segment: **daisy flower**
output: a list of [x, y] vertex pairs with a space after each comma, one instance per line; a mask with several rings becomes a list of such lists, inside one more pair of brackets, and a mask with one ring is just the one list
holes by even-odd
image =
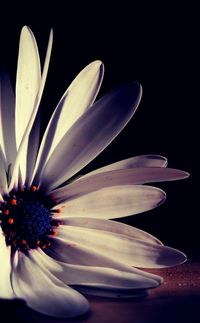
[[132, 117], [140, 102], [142, 91], [139, 83], [133, 83], [119, 87], [95, 102], [103, 77], [104, 68], [100, 61], [93, 62], [81, 71], [66, 91], [57, 106], [40, 142], [40, 120], [39, 107], [45, 83], [51, 54], [53, 35], [51, 30], [44, 65], [41, 73], [40, 61], [36, 41], [30, 29], [25, 26], [21, 32], [17, 70], [15, 98], [8, 76], [2, 72], [0, 84], [0, 240], [0, 298], [23, 298], [29, 307], [44, 314], [60, 317], [73, 317], [87, 312], [89, 308], [88, 300], [80, 293], [117, 297], [132, 297], [146, 295], [149, 289], [157, 287], [162, 281], [161, 277], [141, 270], [134, 267], [149, 268], [156, 268], [172, 266], [182, 263], [186, 260], [186, 256], [178, 250], [163, 245], [158, 239], [147, 233], [136, 228], [109, 220], [135, 214], [155, 208], [165, 200], [166, 195], [161, 189], [143, 184], [155, 182], [176, 180], [186, 178], [189, 174], [179, 170], [167, 168], [166, 158], [156, 155], [143, 155], [120, 161], [78, 177], [73, 176], [96, 157], [118, 134]]

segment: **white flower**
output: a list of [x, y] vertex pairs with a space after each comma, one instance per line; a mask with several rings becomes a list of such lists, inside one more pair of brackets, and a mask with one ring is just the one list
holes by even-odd
[[20, 40], [16, 85], [16, 98], [14, 99], [9, 79], [5, 74], [1, 76], [0, 93], [0, 194], [1, 207], [0, 258], [0, 298], [23, 298], [31, 308], [45, 314], [61, 317], [71, 317], [83, 314], [89, 307], [87, 300], [79, 292], [116, 297], [129, 297], [145, 295], [149, 289], [157, 287], [163, 278], [132, 267], [155, 268], [171, 266], [184, 262], [186, 258], [180, 251], [164, 246], [159, 240], [147, 233], [133, 227], [109, 220], [150, 210], [161, 204], [165, 199], [165, 193], [156, 187], [142, 185], [146, 183], [186, 178], [188, 174], [182, 171], [166, 168], [167, 161], [163, 156], [147, 155], [130, 158], [99, 169], [72, 181], [61, 187], [63, 183], [70, 179], [101, 152], [117, 135], [124, 127], [135, 112], [141, 97], [141, 86], [137, 83], [121, 86], [94, 103], [103, 77], [103, 64], [99, 61], [95, 61], [82, 70], [66, 91], [57, 106], [40, 144], [40, 117], [37, 113], [45, 82], [49, 63], [53, 37], [51, 31], [42, 75], [36, 41], [29, 28], [23, 27]]

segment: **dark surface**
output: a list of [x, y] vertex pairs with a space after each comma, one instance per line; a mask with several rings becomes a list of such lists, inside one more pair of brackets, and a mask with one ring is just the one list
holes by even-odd
[[200, 263], [188, 264], [169, 269], [155, 270], [151, 271], [164, 277], [164, 283], [158, 288], [152, 291], [148, 297], [141, 299], [134, 299], [118, 300], [92, 296], [88, 297], [91, 305], [91, 311], [86, 317], [71, 320], [63, 319], [57, 319], [43, 316], [26, 308], [24, 304], [19, 302], [12, 302], [0, 301], [1, 323], [13, 321], [23, 323], [60, 323], [64, 322], [91, 323], [108, 323], [112, 322], [121, 323], [177, 323], [199, 323], [200, 291]]

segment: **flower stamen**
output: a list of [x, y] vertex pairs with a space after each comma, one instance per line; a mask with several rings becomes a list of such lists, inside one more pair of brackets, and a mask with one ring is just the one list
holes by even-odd
[[13, 205], [17, 205], [17, 200], [13, 198], [14, 199], [11, 199], [10, 203]]
[[40, 247], [45, 249], [51, 245], [51, 236], [55, 236], [59, 233], [55, 229], [60, 225], [60, 221], [52, 218], [54, 212], [58, 213], [62, 212], [60, 208], [53, 210], [51, 209], [54, 205], [51, 200], [46, 197], [44, 193], [38, 190], [37, 186], [33, 186], [29, 189], [24, 188], [23, 191], [19, 190], [10, 192], [10, 195], [4, 197], [4, 201], [0, 207], [0, 217], [1, 225], [7, 245], [10, 245], [13, 249], [17, 249], [25, 252], [26, 250]]
[[8, 221], [8, 223], [12, 225], [14, 223], [14, 219], [13, 218], [9, 218]]

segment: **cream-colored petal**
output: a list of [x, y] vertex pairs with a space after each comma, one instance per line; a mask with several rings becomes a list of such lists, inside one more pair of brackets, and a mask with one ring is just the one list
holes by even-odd
[[78, 75], [66, 91], [57, 106], [48, 125], [44, 135], [42, 141], [39, 152], [36, 166], [35, 171], [35, 177], [39, 178], [43, 168], [56, 146], [78, 118], [88, 110], [94, 101], [98, 93], [103, 77], [103, 72], [104, 70], [102, 62], [98, 61], [94, 61], [94, 62], [85, 67]]
[[36, 98], [40, 85], [41, 79], [41, 75], [40, 62], [37, 45], [34, 36], [29, 28], [25, 26], [22, 30], [20, 38], [19, 51], [17, 70], [16, 85], [16, 133], [17, 149], [19, 146], [31, 116], [32, 112], [34, 108]]
[[[98, 218], [105, 219], [109, 219], [128, 216], [131, 215], [136, 214], [150, 210], [158, 206], [165, 201], [166, 195], [163, 191], [157, 188], [149, 186], [139, 185], [121, 185], [119, 186], [114, 186], [105, 188], [83, 195], [67, 201], [62, 210], [62, 216], [68, 217], [72, 216]], [[57, 206], [62, 208], [62, 204]]]
[[70, 226], [61, 226], [58, 230], [58, 236], [62, 238], [67, 242], [85, 246], [90, 249], [106, 255], [111, 258], [115, 259], [119, 259], [128, 265], [131, 265], [136, 267], [151, 268], [158, 268], [174, 266], [182, 263], [186, 261], [186, 256], [178, 250], [168, 247], [160, 245], [156, 245], [148, 242], [126, 236], [121, 234], [94, 229], [85, 228]]
[[155, 288], [160, 284], [155, 280], [150, 277], [148, 278], [142, 275], [138, 272], [132, 273], [122, 271], [111, 268], [89, 266], [73, 265], [55, 261], [40, 250], [40, 255], [34, 253], [30, 253], [36, 263], [41, 267], [45, 269], [48, 268], [48, 270], [61, 280], [67, 284], [77, 287], [104, 290], [112, 292], [116, 292], [120, 295], [126, 295], [133, 296], [137, 295], [138, 290], [142, 290], [150, 288]]
[[12, 290], [10, 278], [11, 268], [11, 252], [10, 247], [7, 247], [5, 241], [5, 236], [4, 238], [1, 228], [0, 231], [0, 298], [10, 299], [14, 298], [13, 290]]
[[[18, 62], [17, 66], [16, 89], [16, 111], [15, 116], [16, 134], [16, 138], [17, 150], [19, 147], [29, 122], [36, 103], [36, 99], [39, 89], [41, 81], [41, 75], [40, 62], [38, 50], [35, 38], [33, 34], [29, 28], [25, 26], [22, 30], [20, 38], [19, 49]], [[23, 155], [20, 160], [20, 167], [22, 175], [23, 181], [24, 182], [26, 174], [26, 153], [28, 145], [27, 139], [24, 145], [24, 150]]]
[[[87, 300], [82, 295], [63, 283], [46, 269], [42, 268], [37, 262], [33, 261], [32, 257], [21, 252], [18, 252], [18, 259], [15, 259], [15, 265], [13, 266], [12, 277], [12, 284], [15, 295], [20, 298], [24, 299], [29, 307], [43, 314], [51, 316], [67, 318], [68, 317], [73, 317], [81, 315], [88, 311], [89, 307]], [[37, 253], [37, 250], [33, 250], [29, 253]]]
[[[33, 125], [33, 127], [29, 136], [28, 150], [27, 153], [27, 161], [26, 180], [26, 184], [28, 188], [31, 184], [34, 170], [38, 154], [39, 147], [40, 141], [40, 111], [38, 111], [38, 113]], [[37, 100], [37, 104], [39, 105], [41, 99], [45, 84], [49, 66], [52, 48], [53, 42], [53, 31], [51, 30], [50, 32], [48, 44], [45, 59], [44, 65], [42, 73], [41, 84], [38, 95]]]
[[51, 195], [55, 198], [58, 203], [64, 201], [75, 198], [106, 187], [125, 185], [141, 184], [155, 182], [176, 180], [183, 179], [188, 177], [188, 173], [180, 170], [168, 168], [158, 167], [145, 167], [147, 168], [139, 167], [141, 168], [119, 169], [115, 170], [97, 174], [80, 179], [72, 183], [54, 191], [49, 193]]
[[0, 194], [3, 195], [8, 193], [8, 185], [6, 169], [6, 164], [3, 153], [1, 149], [1, 146], [0, 148]]
[[167, 167], [167, 160], [165, 157], [158, 155], [142, 155], [134, 157], [133, 157], [116, 162], [97, 169], [84, 175], [85, 176], [80, 177], [81, 179], [89, 176], [105, 172], [110, 171], [121, 169], [126, 169], [144, 167]]
[[0, 145], [2, 149], [3, 154], [5, 157], [5, 168], [7, 172], [9, 166], [11, 171], [11, 164], [12, 166], [16, 157], [16, 150], [15, 127], [15, 100], [13, 91], [11, 83], [9, 77], [4, 70], [0, 75]]
[[32, 128], [29, 136], [28, 143], [27, 156], [26, 175], [25, 183], [26, 187], [30, 187], [31, 180], [35, 165], [37, 157], [39, 147], [40, 143], [40, 137], [41, 123], [40, 125], [41, 118], [40, 111], [39, 111]]
[[83, 114], [75, 123], [64, 136], [55, 149], [54, 152], [49, 159], [43, 171], [42, 176], [40, 179], [40, 185], [46, 189], [53, 189], [68, 179], [76, 173], [98, 155], [117, 135], [124, 127], [133, 115], [140, 101], [141, 95], [141, 86], [136, 83], [131, 83], [131, 84], [119, 87], [96, 102], [93, 107]]
[[68, 264], [88, 266], [101, 267], [111, 268], [130, 273], [138, 274], [148, 278], [156, 281], [160, 284], [162, 281], [162, 277], [149, 273], [142, 271], [124, 263], [121, 257], [116, 258], [108, 256], [104, 251], [103, 253], [96, 249], [88, 247], [82, 244], [77, 243], [64, 239], [60, 237], [53, 237], [51, 240], [52, 245], [45, 251], [48, 255], [54, 259]]
[[162, 242], [155, 237], [148, 233], [135, 227], [133, 227], [129, 225], [121, 223], [111, 220], [107, 220], [94, 218], [82, 217], [69, 217], [67, 214], [67, 210], [66, 213], [59, 215], [61, 216], [54, 217], [57, 219], [61, 221], [64, 225], [71, 226], [86, 228], [101, 230], [109, 232], [112, 232], [128, 236], [129, 237], [149, 242], [155, 244], [163, 245], [162, 244]]
[[[19, 171], [18, 172], [19, 164], [21, 169], [23, 168], [22, 180], [22, 185], [25, 180], [25, 176], [23, 176], [23, 173], [24, 175], [26, 171], [26, 167], [27, 151], [27, 145], [29, 136], [36, 117], [38, 110], [38, 109], [42, 95], [47, 75], [50, 59], [52, 47], [53, 37], [53, 33], [51, 29], [49, 40], [44, 66], [41, 80], [39, 89], [36, 98], [34, 108], [26, 128], [20, 144], [15, 162], [13, 169], [13, 173], [9, 187], [9, 190], [12, 190], [13, 188], [17, 183], [16, 179], [18, 175]], [[31, 177], [32, 174], [29, 174], [28, 178]]]

